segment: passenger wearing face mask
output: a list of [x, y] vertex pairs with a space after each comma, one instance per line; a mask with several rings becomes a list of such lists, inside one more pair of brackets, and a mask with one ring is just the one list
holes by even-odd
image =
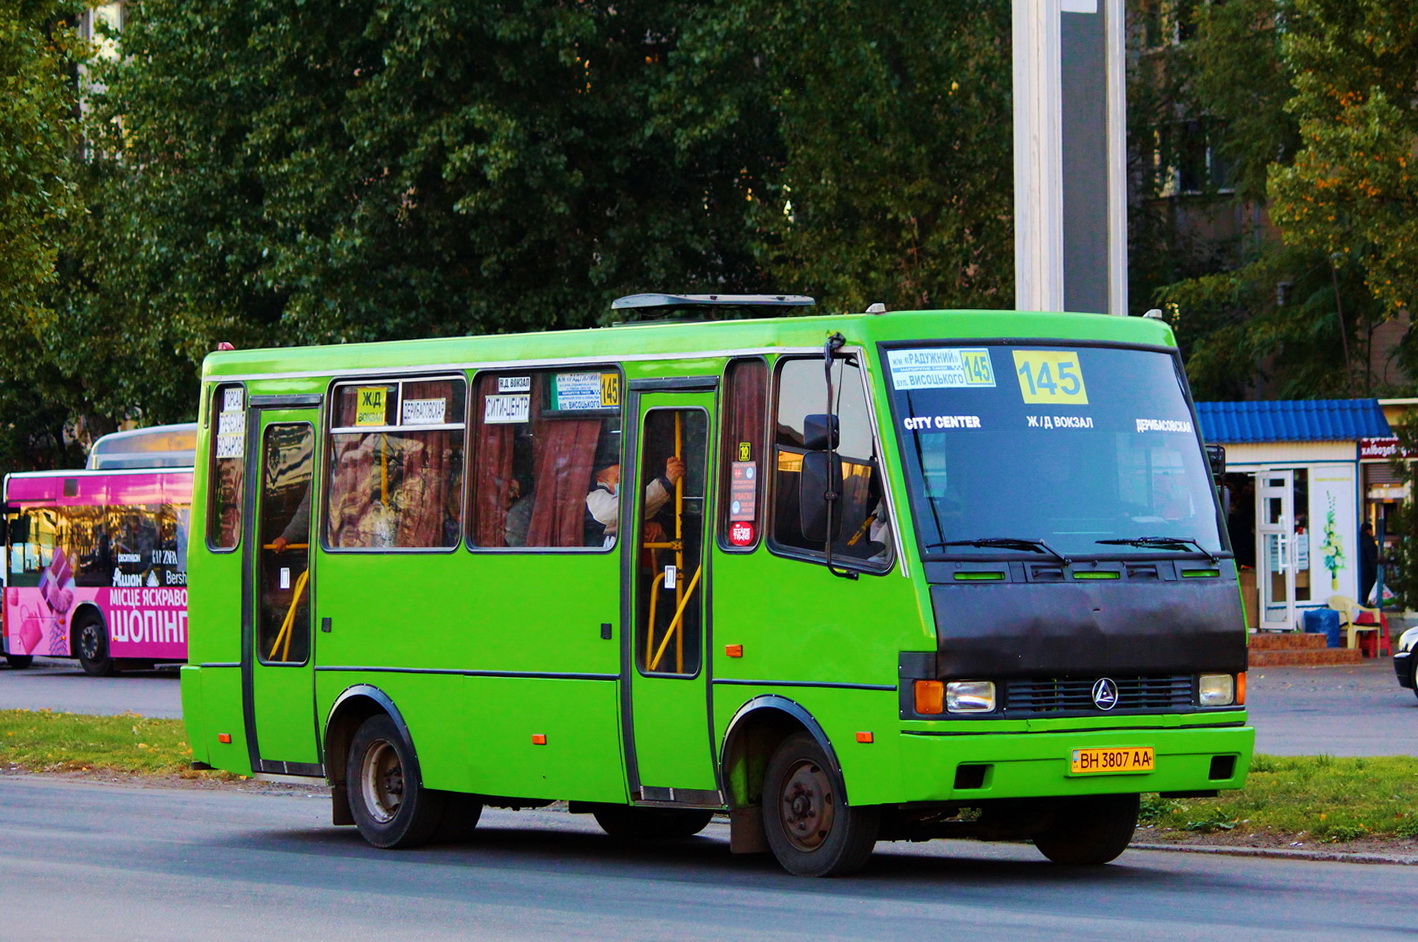
[[[619, 498], [621, 471], [619, 462], [602, 467], [596, 474], [595, 481], [586, 498], [587, 512], [587, 545], [613, 546], [618, 528]], [[650, 520], [665, 506], [673, 492], [674, 483], [683, 477], [685, 469], [684, 461], [679, 456], [670, 456], [667, 460], [664, 474], [652, 480], [646, 487], [644, 518]]]

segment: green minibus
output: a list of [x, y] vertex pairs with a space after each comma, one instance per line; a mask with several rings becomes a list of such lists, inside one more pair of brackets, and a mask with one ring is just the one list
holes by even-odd
[[839, 875], [861, 868], [878, 841], [957, 837], [1031, 841], [1054, 862], [1105, 864], [1127, 848], [1143, 793], [1193, 797], [1243, 787], [1255, 737], [1244, 710], [1247, 639], [1232, 553], [1175, 341], [1167, 324], [1148, 318], [993, 311], [904, 311], [804, 316], [801, 296], [636, 296], [615, 304], [648, 320], [591, 330], [211, 353], [203, 366], [189, 568], [189, 651], [180, 686], [195, 765], [262, 777], [329, 783], [333, 817], [379, 847], [405, 847], [468, 831], [485, 807], [528, 808], [563, 802], [620, 839], [688, 838], [723, 813], [734, 853], [770, 852], [792, 874]]

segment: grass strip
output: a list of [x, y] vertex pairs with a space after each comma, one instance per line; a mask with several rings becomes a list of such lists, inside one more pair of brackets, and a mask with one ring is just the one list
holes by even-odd
[[181, 720], [147, 718], [131, 713], [114, 716], [95, 716], [53, 712], [46, 710], [0, 710], [0, 764], [11, 769], [38, 772], [108, 772], [147, 775], [169, 775], [190, 772], [191, 754]]
[[1418, 758], [1403, 756], [1359, 758], [1337, 758], [1326, 755], [1286, 757], [1255, 755], [1244, 790], [1223, 792], [1219, 797], [1207, 799], [1168, 799], [1153, 795], [1144, 796], [1140, 822], [1183, 839], [1184, 835], [1229, 832], [1236, 836], [1257, 835], [1309, 843], [1340, 843], [1365, 839], [1418, 840]]

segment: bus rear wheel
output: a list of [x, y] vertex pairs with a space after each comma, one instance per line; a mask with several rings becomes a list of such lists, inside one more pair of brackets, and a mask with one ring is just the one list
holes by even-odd
[[7, 654], [5, 656], [6, 661], [10, 668], [15, 669], [25, 669], [30, 667], [33, 662], [33, 655]]
[[601, 828], [610, 836], [626, 840], [673, 840], [687, 838], [701, 832], [712, 819], [712, 811], [664, 808], [654, 808], [608, 805], [593, 810], [593, 816]]
[[446, 795], [442, 792], [426, 788], [420, 782], [414, 750], [388, 715], [379, 714], [364, 721], [351, 741], [346, 770], [350, 810], [360, 833], [373, 846], [384, 848], [414, 847], [428, 842], [442, 825]]
[[73, 629], [73, 648], [85, 673], [91, 676], [110, 676], [118, 672], [113, 659], [110, 655], [108, 634], [101, 618], [93, 614], [83, 615]]
[[1036, 848], [1053, 862], [1066, 865], [1089, 866], [1105, 864], [1117, 858], [1128, 846], [1136, 829], [1140, 796], [1132, 794], [1093, 796], [1069, 800], [1055, 811], [1053, 823], [1032, 837]]
[[788, 872], [801, 876], [839, 876], [854, 873], [864, 865], [874, 849], [880, 826], [880, 808], [869, 806], [850, 806], [843, 800], [844, 786], [824, 750], [812, 736], [805, 732], [790, 736], [776, 749], [765, 774], [762, 803], [765, 837], [775, 857]]

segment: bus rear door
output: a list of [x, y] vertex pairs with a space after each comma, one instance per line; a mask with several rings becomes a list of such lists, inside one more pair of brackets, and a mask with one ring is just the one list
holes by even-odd
[[621, 486], [634, 510], [621, 515], [627, 538], [621, 541], [626, 635], [624, 658], [627, 763], [632, 799], [718, 806], [719, 802], [708, 713], [707, 626], [709, 501], [711, 421], [714, 405], [712, 379], [689, 391], [681, 380], [668, 392], [661, 383], [643, 381], [631, 384], [632, 441], [627, 442], [627, 471]]
[[247, 729], [253, 768], [268, 774], [319, 775], [320, 768], [314, 706], [311, 616], [314, 589], [311, 545], [314, 472], [316, 409], [258, 408], [252, 411], [259, 442], [257, 467], [248, 469], [248, 480], [258, 481], [255, 513], [245, 514], [248, 582], [243, 613], [243, 667]]

